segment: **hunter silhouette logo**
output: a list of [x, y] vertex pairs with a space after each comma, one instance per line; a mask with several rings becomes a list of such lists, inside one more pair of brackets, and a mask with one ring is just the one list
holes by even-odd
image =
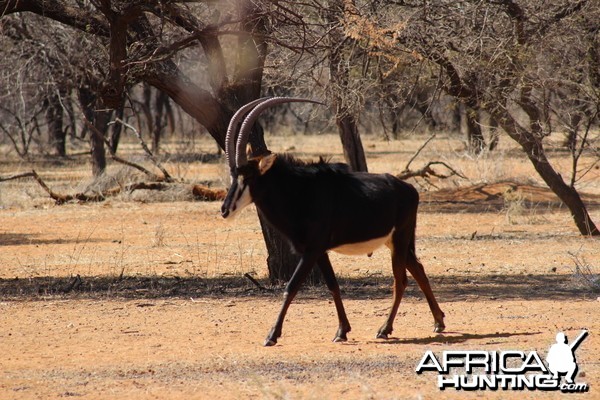
[[552, 372], [553, 378], [558, 379], [560, 374], [566, 374], [566, 382], [573, 385], [578, 369], [575, 356], [575, 351], [581, 342], [588, 336], [588, 330], [583, 330], [577, 338], [569, 345], [566, 336], [563, 332], [559, 332], [556, 336], [556, 343], [550, 347], [546, 361], [548, 365], [548, 369]]
[[[533, 390], [554, 391], [559, 390], [564, 393], [579, 393], [589, 391], [589, 386], [585, 383], [575, 381], [578, 370], [575, 352], [588, 334], [588, 330], [584, 330], [569, 344], [566, 335], [560, 331], [556, 336], [556, 342], [549, 348], [545, 364], [536, 351], [527, 352], [511, 350], [506, 351], [460, 350], [443, 351], [439, 358], [431, 350], [427, 350], [415, 370], [418, 374], [427, 371], [438, 371], [438, 387], [442, 390], [453, 388], [457, 390]], [[561, 382], [563, 375], [565, 382]]]

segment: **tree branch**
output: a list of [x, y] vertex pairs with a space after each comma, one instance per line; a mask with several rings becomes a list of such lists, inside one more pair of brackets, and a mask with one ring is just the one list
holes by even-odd
[[[442, 179], [446, 179], [452, 176], [457, 176], [464, 179], [468, 179], [468, 178], [448, 165], [447, 163], [440, 161], [429, 161], [425, 166], [418, 170], [413, 171], [407, 169], [400, 173], [395, 176], [402, 180], [414, 177], [421, 177], [426, 179], [433, 176]], [[450, 171], [450, 175], [441, 174], [430, 168], [435, 165], [440, 165], [446, 168]]]
[[52, 19], [90, 34], [106, 37], [110, 37], [110, 30], [107, 22], [100, 13], [93, 13], [80, 8], [67, 5], [64, 1], [60, 0], [47, 1], [43, 0], [0, 0], [0, 16], [20, 12], [30, 12]]
[[415, 153], [408, 162], [405, 167], [405, 171], [408, 171], [411, 163], [413, 162], [420, 153], [436, 136], [435, 132], [434, 134], [429, 137], [423, 144]]
[[139, 141], [141, 146], [146, 153], [148, 157], [154, 164], [162, 172], [164, 177], [164, 181], [169, 182], [173, 182], [174, 180], [168, 172], [157, 159], [156, 159], [151, 151], [136, 128], [118, 118], [114, 121], [120, 124], [129, 129], [132, 130]]

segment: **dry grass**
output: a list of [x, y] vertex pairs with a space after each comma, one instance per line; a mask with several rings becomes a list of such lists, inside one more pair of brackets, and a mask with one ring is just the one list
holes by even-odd
[[[433, 180], [434, 186], [429, 185], [417, 178], [416, 184], [423, 190], [434, 190], [438, 188], [450, 188], [472, 184], [508, 181], [543, 186], [543, 183], [529, 162], [513, 142], [505, 139], [496, 150], [474, 157], [467, 152], [461, 139], [439, 133], [434, 140], [426, 146], [412, 164], [411, 168], [417, 168], [433, 160], [444, 161], [468, 177], [468, 183], [457, 177], [447, 180]], [[124, 186], [145, 177], [129, 168], [112, 162], [105, 175], [97, 179], [90, 179], [90, 166], [86, 158], [81, 156], [57, 162], [40, 158], [28, 162], [9, 157], [0, 164], [0, 174], [4, 175], [36, 169], [51, 186], [58, 191], [100, 191], [116, 185]], [[206, 183], [215, 187], [226, 187], [230, 179], [222, 156], [217, 155], [215, 145], [211, 138], [204, 137], [194, 141], [192, 148], [184, 148], [180, 142], [166, 143], [161, 158], [166, 168], [180, 183]], [[417, 134], [400, 140], [388, 141], [372, 136], [366, 136], [363, 140], [370, 171], [396, 173], [401, 172], [413, 155], [428, 138]], [[276, 152], [286, 151], [302, 158], [315, 160], [321, 156], [334, 161], [344, 161], [338, 138], [334, 135], [321, 135], [309, 136], [291, 135], [269, 137], [270, 148]], [[2, 183], [0, 194], [0, 208], [40, 206], [42, 193], [34, 182], [21, 181]], [[120, 148], [120, 155], [154, 170], [136, 143], [124, 143]], [[594, 169], [577, 186], [590, 193], [600, 194], [600, 170]], [[565, 152], [551, 152], [550, 157], [553, 163], [558, 166], [566, 179], [569, 175], [570, 155]], [[149, 197], [147, 201], [173, 201], [190, 199], [180, 186], [171, 192], [156, 198]], [[126, 193], [124, 200], [144, 201], [144, 195], [128, 198]], [[584, 157], [581, 167], [591, 163], [593, 159]], [[7, 152], [5, 148], [0, 148], [0, 153]]]
[[575, 280], [579, 283], [584, 290], [591, 290], [600, 294], [600, 271], [597, 265], [591, 265], [586, 259], [586, 257], [583, 253], [582, 249], [580, 249], [576, 252], [569, 252], [575, 267], [573, 272]]

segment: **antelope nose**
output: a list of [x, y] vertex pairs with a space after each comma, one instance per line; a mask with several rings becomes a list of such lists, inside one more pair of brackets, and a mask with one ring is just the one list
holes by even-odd
[[230, 212], [228, 208], [226, 206], [222, 206], [221, 210], [221, 214], [223, 218], [227, 218]]

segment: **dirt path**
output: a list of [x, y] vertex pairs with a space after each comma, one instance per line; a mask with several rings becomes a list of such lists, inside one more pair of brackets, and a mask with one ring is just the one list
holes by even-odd
[[[597, 302], [581, 300], [560, 304], [547, 300], [525, 301], [459, 301], [442, 303], [451, 328], [445, 335], [430, 334], [431, 320], [420, 317], [429, 313], [424, 302], [412, 297], [404, 302], [394, 338], [388, 341], [375, 340], [373, 333], [382, 319], [389, 302], [385, 299], [346, 301], [354, 329], [348, 344], [331, 344], [330, 340], [335, 330], [335, 318], [330, 301], [323, 299], [300, 300], [291, 310], [280, 345], [273, 348], [262, 348], [260, 341], [270, 326], [271, 318], [277, 311], [279, 299], [249, 298], [237, 299], [167, 300], [55, 300], [20, 303], [6, 302], [1, 305], [3, 331], [1, 349], [3, 355], [0, 391], [2, 398], [48, 398], [71, 397], [94, 398], [285, 398], [339, 398], [341, 394], [349, 398], [428, 398], [439, 397], [435, 373], [416, 375], [414, 369], [426, 350], [461, 349], [538, 351], [544, 356], [557, 328], [575, 334], [583, 319], [593, 333], [600, 329], [596, 316]], [[580, 347], [578, 361], [593, 394], [598, 386], [600, 352], [597, 338], [592, 336]], [[446, 392], [447, 397], [455, 397], [461, 393]], [[497, 398], [507, 398], [507, 393], [497, 393]], [[557, 397], [546, 393], [543, 397]]]

